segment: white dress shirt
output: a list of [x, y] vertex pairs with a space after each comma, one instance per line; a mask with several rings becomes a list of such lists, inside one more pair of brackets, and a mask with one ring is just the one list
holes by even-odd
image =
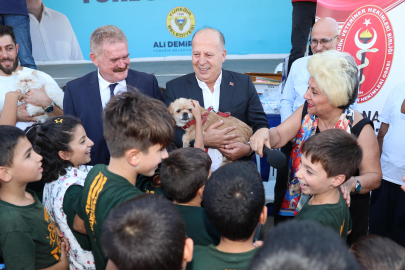
[[[109, 85], [112, 84], [104, 79], [100, 74], [99, 69], [98, 72], [98, 77], [100, 93], [102, 104], [103, 110], [108, 102], [109, 102], [110, 98], [110, 90]], [[115, 83], [118, 83], [115, 88], [114, 91], [114, 95], [116, 95], [123, 92], [127, 92], [127, 86], [125, 78], [124, 80]]]
[[[220, 87], [222, 79], [222, 70], [214, 85], [214, 91], [212, 92], [206, 84], [206, 83], [201, 81], [196, 77], [199, 86], [202, 90], [204, 103], [204, 106], [207, 110], [211, 105], [217, 113], [219, 109]], [[212, 161], [211, 170], [214, 171], [219, 168], [219, 167], [222, 162], [223, 156], [220, 151], [214, 148], [209, 148], [208, 151], [209, 156], [210, 156]]]
[[[281, 123], [285, 121], [289, 116], [291, 116], [296, 109], [305, 103], [304, 95], [306, 92], [309, 86], [308, 82], [310, 78], [310, 75], [307, 68], [309, 60], [312, 56], [303, 57], [298, 59], [292, 64], [290, 72], [283, 90], [282, 96], [280, 102], [280, 109]], [[349, 107], [353, 109], [357, 109], [357, 101]]]
[[280, 110], [281, 122], [283, 122], [299, 107], [304, 104], [305, 100], [303, 96], [306, 92], [308, 88], [308, 83], [310, 75], [307, 69], [308, 62], [312, 55], [307, 57], [303, 57], [298, 59], [292, 64], [290, 72], [283, 90], [282, 96], [280, 102]]
[[43, 10], [41, 20], [39, 23], [37, 19], [33, 14], [29, 14], [30, 20], [30, 31], [32, 43], [32, 53], [34, 60], [39, 61], [77, 60], [83, 60], [83, 56], [77, 39], [70, 23], [67, 17], [61, 13], [43, 6]]
[[383, 145], [381, 157], [381, 164], [383, 179], [398, 185], [403, 185], [402, 177], [405, 175], [405, 145], [403, 142], [403, 138], [405, 131], [405, 114], [401, 113], [401, 106], [405, 98], [405, 81], [396, 86], [390, 93], [387, 99], [381, 114], [379, 116], [379, 120], [384, 123], [389, 124], [389, 128], [383, 140]]

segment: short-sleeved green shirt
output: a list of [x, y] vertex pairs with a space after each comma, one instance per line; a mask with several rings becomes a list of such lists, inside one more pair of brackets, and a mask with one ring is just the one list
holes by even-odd
[[103, 251], [101, 243], [102, 229], [104, 221], [107, 217], [111, 209], [115, 208], [118, 205], [143, 193], [126, 179], [109, 171], [106, 165], [99, 164], [93, 167], [93, 168], [88, 174], [83, 189], [82, 195], [79, 200], [76, 208], [76, 212], [79, 217], [84, 220], [87, 232], [89, 236], [96, 266], [96, 269], [105, 269], [108, 260]]
[[331, 228], [339, 233], [340, 237], [345, 241], [347, 237], [347, 232], [351, 230], [352, 226], [350, 211], [343, 196], [339, 188], [340, 199], [338, 203], [334, 204], [314, 205], [310, 205], [308, 199], [307, 201], [301, 210], [293, 220], [304, 220], [313, 221], [319, 223], [323, 225]]
[[143, 176], [145, 175], [139, 175], [138, 179], [137, 177], [136, 187], [145, 193], [157, 194], [161, 195], [165, 197], [171, 201], [173, 201], [173, 200], [162, 187], [155, 187], [150, 183], [153, 181], [153, 177]]
[[219, 251], [214, 245], [210, 245], [205, 247], [199, 246], [194, 246], [193, 258], [192, 262], [187, 264], [187, 270], [228, 270], [244, 270], [248, 269], [249, 264], [258, 250], [258, 248], [256, 248], [251, 251], [243, 253], [228, 253]]
[[49, 267], [58, 262], [61, 254], [60, 240], [54, 226], [51, 218], [46, 209], [39, 200], [34, 191], [26, 190], [35, 198], [35, 203], [25, 206], [17, 206], [0, 200], [0, 256], [3, 257], [6, 269], [40, 269]]
[[77, 185], [71, 185], [67, 190], [63, 198], [63, 210], [65, 214], [67, 219], [67, 223], [69, 228], [75, 237], [82, 249], [91, 251], [91, 247], [90, 240], [88, 236], [78, 232], [74, 230], [73, 226], [76, 213], [75, 209], [78, 201], [82, 194], [83, 186]]
[[195, 206], [191, 206], [181, 205], [175, 204], [181, 215], [185, 224], [187, 236], [193, 239], [194, 245], [207, 246], [213, 244], [218, 245], [220, 241], [220, 235], [216, 229], [213, 226], [206, 215], [204, 208]]

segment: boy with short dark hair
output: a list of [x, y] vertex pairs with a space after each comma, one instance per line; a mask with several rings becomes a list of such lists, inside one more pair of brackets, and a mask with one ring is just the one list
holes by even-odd
[[313, 196], [310, 197], [294, 220], [308, 220], [320, 223], [335, 230], [345, 241], [351, 230], [351, 218], [349, 209], [341, 191], [340, 186], [355, 173], [362, 160], [362, 151], [354, 136], [341, 129], [329, 129], [309, 138], [304, 144], [302, 148], [302, 152], [301, 165], [296, 174], [299, 181], [302, 193]]
[[263, 184], [260, 176], [256, 168], [252, 162], [236, 162], [224, 165], [214, 172], [205, 185], [204, 194], [204, 205], [208, 217], [214, 227], [220, 233], [221, 237], [220, 243], [216, 246], [212, 245], [206, 247], [196, 246], [194, 250], [193, 260], [188, 269], [198, 270], [207, 269], [213, 270], [234, 269], [242, 270], [247, 268], [250, 262], [257, 250], [253, 243], [253, 238], [259, 223], [264, 224], [267, 218], [267, 208], [265, 205], [265, 197]]
[[185, 223], [187, 235], [193, 240], [195, 245], [199, 245], [206, 246], [212, 244], [218, 244], [220, 239], [220, 235], [211, 224], [206, 215], [204, 208], [200, 207], [203, 199], [203, 192], [205, 184], [211, 172], [211, 160], [209, 156], [204, 150], [197, 148], [180, 148], [170, 153], [169, 157], [162, 162], [161, 173], [161, 181], [163, 189], [171, 196]]
[[38, 181], [42, 178], [41, 156], [35, 153], [31, 144], [26, 137], [24, 132], [18, 128], [11, 126], [0, 126], [0, 231], [0, 256], [3, 257], [5, 266], [9, 269], [62, 269], [67, 270], [69, 266], [69, 261], [65, 251], [65, 242], [60, 243], [59, 234], [50, 216], [33, 191], [25, 189], [28, 183]]
[[148, 193], [161, 195], [167, 198], [168, 200], [173, 201], [173, 200], [162, 187], [161, 181], [160, 178], [160, 174], [161, 164], [159, 164], [157, 170], [156, 168], [155, 173], [152, 177], [148, 176], [140, 175], [137, 180], [136, 183], [136, 187], [145, 193]]
[[[254, 257], [249, 266], [249, 270], [283, 270], [290, 269], [299, 270], [318, 269], [355, 270], [359, 269], [354, 257], [349, 251], [347, 246], [338, 235], [333, 233], [332, 229], [310, 221], [298, 221], [293, 220], [281, 223], [274, 228], [270, 230], [264, 241], [263, 245]], [[382, 269], [390, 269], [388, 268], [379, 268]]]
[[79, 200], [76, 209], [77, 214], [74, 223], [74, 229], [79, 232], [88, 234], [89, 236], [97, 269], [105, 269], [108, 260], [102, 251], [101, 241], [102, 227], [105, 219], [111, 209], [128, 200], [143, 193], [135, 186], [138, 173], [151, 177], [161, 160], [167, 157], [166, 147], [172, 142], [174, 127], [174, 121], [164, 104], [160, 101], [141, 94], [126, 92], [113, 97], [105, 107], [103, 120], [104, 134], [111, 156], [109, 165], [97, 165], [89, 172], [84, 185], [82, 195]]
[[120, 205], [111, 211], [104, 223], [102, 242], [105, 253], [110, 260], [108, 264], [108, 269], [110, 264], [120, 270], [145, 269], [174, 270], [181, 270], [185, 269], [187, 262], [192, 261], [193, 245], [193, 241], [189, 238], [187, 238], [184, 224], [180, 215], [172, 203], [160, 195], [143, 194]]

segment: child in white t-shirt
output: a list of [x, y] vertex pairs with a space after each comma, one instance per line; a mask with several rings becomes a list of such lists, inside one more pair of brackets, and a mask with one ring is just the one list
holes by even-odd
[[80, 196], [86, 177], [92, 166], [84, 166], [91, 160], [90, 153], [91, 148], [94, 144], [86, 135], [86, 133], [79, 119], [68, 116], [62, 116], [50, 119], [42, 124], [36, 124], [31, 128], [27, 130], [27, 135], [33, 142], [35, 146], [35, 150], [43, 156], [42, 164], [44, 171], [41, 181], [45, 183], [43, 194], [43, 203], [53, 220], [58, 226], [65, 237], [69, 241], [70, 247], [69, 253], [70, 269], [95, 269], [94, 257], [90, 251], [85, 251], [78, 241], [70, 228], [73, 228], [74, 212], [74, 207], [75, 203]]

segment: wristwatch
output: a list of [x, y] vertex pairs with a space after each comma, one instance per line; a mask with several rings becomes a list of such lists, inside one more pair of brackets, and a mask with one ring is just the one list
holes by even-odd
[[356, 181], [355, 189], [354, 193], [357, 194], [360, 192], [362, 187], [361, 188], [361, 184], [360, 181], [356, 178], [358, 177], [353, 176]]
[[46, 113], [51, 113], [54, 109], [54, 103], [52, 100], [52, 103], [48, 106], [44, 108], [43, 108]]
[[[250, 152], [248, 155], [245, 156], [250, 156], [253, 152], [252, 148]], [[250, 145], [250, 141], [249, 141], [245, 144], [248, 145], [250, 146], [248, 147], [252, 147]]]

